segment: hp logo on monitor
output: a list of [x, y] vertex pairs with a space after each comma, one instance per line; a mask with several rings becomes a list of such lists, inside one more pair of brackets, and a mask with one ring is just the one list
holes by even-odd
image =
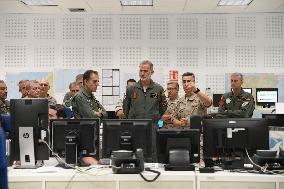
[[27, 138], [25, 139], [29, 138], [29, 133], [24, 133], [23, 136], [23, 138]]

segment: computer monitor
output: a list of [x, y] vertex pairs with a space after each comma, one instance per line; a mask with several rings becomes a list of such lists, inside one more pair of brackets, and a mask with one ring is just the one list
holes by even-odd
[[262, 114], [262, 118], [263, 118], [267, 120], [267, 125], [270, 126], [280, 127], [284, 127], [284, 114]]
[[278, 102], [278, 88], [256, 88], [256, 105], [260, 106], [269, 107], [275, 105], [276, 102]]
[[199, 156], [200, 146], [200, 129], [159, 129], [157, 136], [157, 148], [158, 162], [170, 165], [174, 169], [178, 167], [184, 167], [188, 166], [192, 163], [198, 163], [200, 160]]
[[220, 101], [223, 94], [213, 94], [213, 107], [219, 107], [219, 101]]
[[205, 159], [209, 159], [213, 157], [232, 157], [237, 156], [242, 159], [246, 158], [245, 148], [247, 149], [250, 155], [254, 154], [256, 150], [265, 150], [269, 149], [269, 134], [267, 125], [267, 121], [265, 119], [249, 118], [229, 118], [225, 119], [203, 119], [203, 127], [204, 137], [203, 135], [204, 157]]
[[102, 158], [110, 158], [113, 151], [120, 150], [127, 150], [134, 151], [139, 148], [143, 149], [144, 159], [147, 163], [152, 161], [152, 119], [106, 119], [102, 121], [103, 130], [102, 137], [103, 135], [102, 142]]
[[44, 142], [40, 142], [41, 139], [48, 143], [48, 99], [26, 99], [11, 99], [10, 103], [11, 123], [12, 126], [10, 136], [12, 140], [11, 145], [11, 158], [14, 160], [21, 160], [21, 166], [33, 168], [36, 160], [49, 160], [49, 151], [47, 146]]
[[83, 156], [93, 156], [98, 159], [99, 157], [99, 133], [100, 119], [61, 119], [51, 120], [51, 138], [51, 145], [54, 153], [58, 153], [59, 156], [64, 157], [67, 164], [74, 164], [72, 165], [78, 164], [78, 157]]

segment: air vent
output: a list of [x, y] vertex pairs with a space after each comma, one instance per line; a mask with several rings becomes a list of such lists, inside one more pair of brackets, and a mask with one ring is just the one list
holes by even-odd
[[68, 8], [70, 12], [85, 12], [87, 11], [83, 8]]

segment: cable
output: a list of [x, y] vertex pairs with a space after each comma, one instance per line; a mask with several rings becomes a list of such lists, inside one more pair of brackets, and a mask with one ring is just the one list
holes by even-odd
[[145, 172], [146, 171], [152, 172], [157, 174], [154, 178], [150, 180], [145, 177], [142, 173], [143, 172], [139, 172], [139, 174], [143, 179], [144, 181], [148, 182], [152, 182], [156, 181], [159, 176], [160, 176], [161, 172], [153, 170], [152, 170], [149, 168], [145, 168]]
[[245, 151], [246, 149], [246, 154], [251, 163], [255, 166], [259, 168], [261, 172], [266, 173], [273, 174], [282, 175], [277, 173], [276, 172], [267, 170], [268, 166], [267, 164], [264, 166], [263, 167], [259, 165], [254, 162], [253, 161], [249, 155], [246, 147]]
[[81, 168], [80, 168], [77, 166], [73, 166], [69, 164], [67, 164], [59, 155], [54, 152], [46, 141], [39, 139], [39, 142], [45, 143], [49, 149], [55, 156], [57, 160], [58, 161], [62, 163], [67, 167], [69, 167], [73, 169], [78, 171], [78, 172], [93, 176], [104, 175], [108, 174], [108, 172], [103, 174], [93, 174], [89, 172], [87, 172], [95, 167], [89, 167], [85, 170]]

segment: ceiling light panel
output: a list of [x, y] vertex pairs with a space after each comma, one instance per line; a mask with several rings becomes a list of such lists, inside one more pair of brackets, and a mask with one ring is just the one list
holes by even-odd
[[218, 6], [243, 6], [248, 5], [254, 0], [221, 0], [218, 2]]
[[121, 6], [153, 6], [153, 0], [120, 0], [121, 4]]

